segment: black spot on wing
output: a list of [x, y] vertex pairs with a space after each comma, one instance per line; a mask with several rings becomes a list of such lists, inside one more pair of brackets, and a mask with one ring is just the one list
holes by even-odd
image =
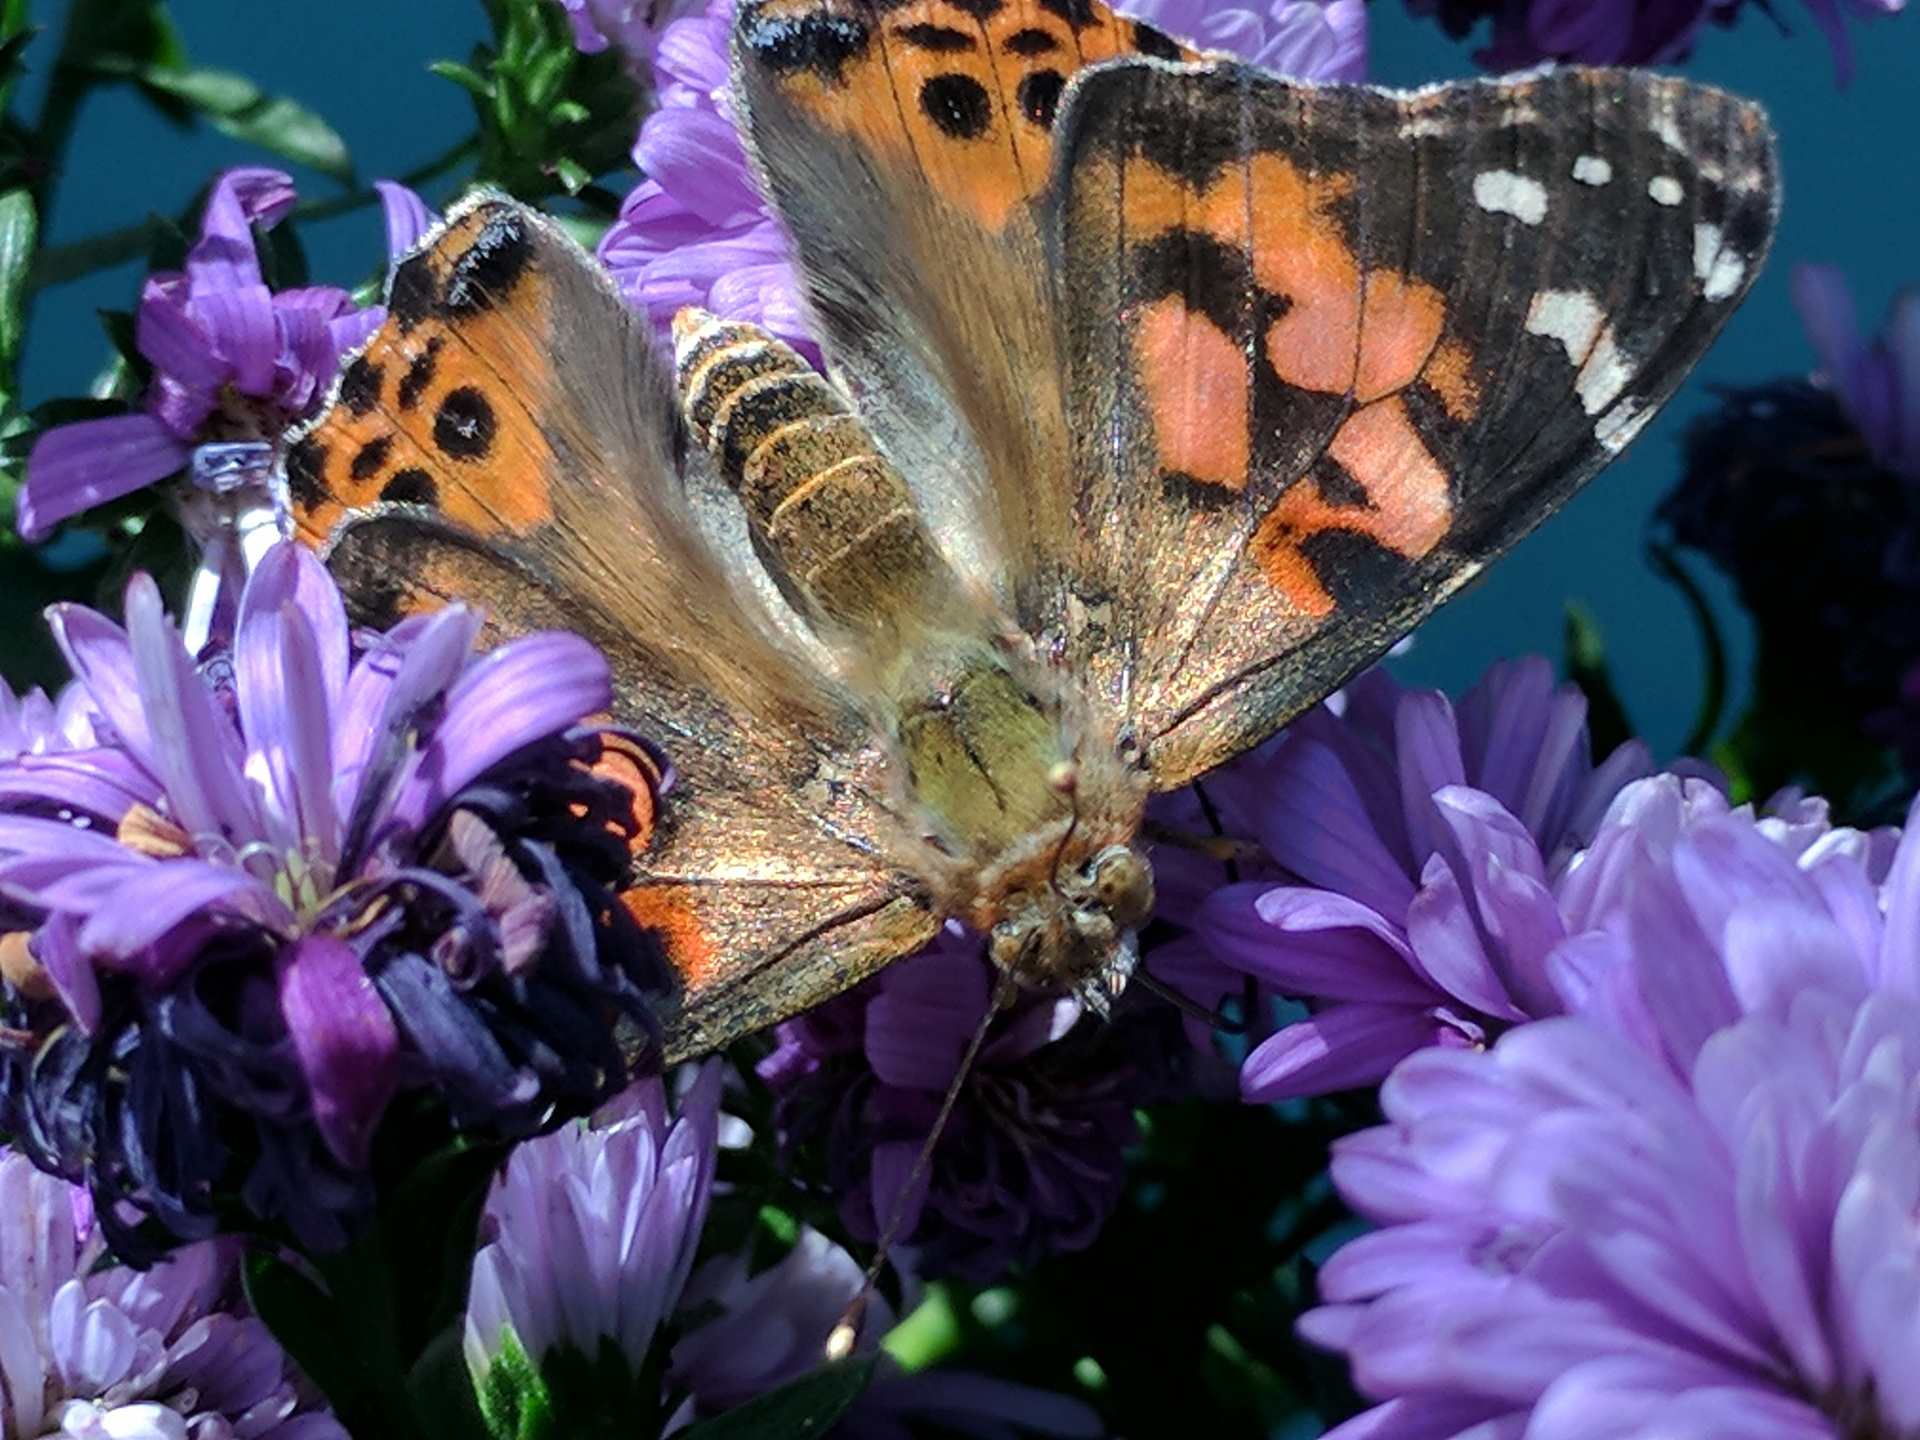
[[1150, 57], [1171, 60], [1178, 60], [1183, 57], [1180, 45], [1161, 30], [1143, 21], [1133, 21], [1133, 46], [1140, 54]]
[[338, 393], [338, 402], [353, 416], [362, 416], [370, 412], [378, 403], [383, 374], [380, 366], [361, 354], [350, 361], [342, 373]]
[[1038, 70], [1025, 75], [1017, 88], [1016, 99], [1021, 112], [1029, 122], [1043, 129], [1051, 129], [1065, 85], [1064, 77], [1055, 70]]
[[843, 83], [845, 66], [865, 53], [872, 39], [869, 24], [855, 17], [835, 14], [814, 14], [798, 17], [770, 16], [754, 12], [740, 23], [741, 42], [758, 63], [773, 74], [786, 76], [808, 71], [824, 84], [836, 87]]
[[496, 419], [491, 405], [480, 391], [471, 387], [461, 387], [449, 392], [441, 402], [434, 421], [434, 443], [443, 453], [456, 460], [477, 460], [485, 457], [491, 451], [496, 431]]
[[1003, 43], [1001, 48], [1008, 54], [1025, 57], [1051, 53], [1061, 48], [1054, 36], [1047, 31], [1035, 28], [1027, 28], [1016, 32]]
[[363, 483], [379, 473], [383, 469], [392, 446], [392, 436], [381, 436], [364, 444], [355, 455], [349, 466], [349, 472], [353, 480]]
[[413, 409], [431, 383], [437, 366], [437, 359], [444, 342], [441, 336], [430, 337], [422, 351], [413, 358], [397, 389], [398, 406], [404, 410]]
[[1356, 531], [1329, 528], [1301, 538], [1299, 547], [1341, 614], [1367, 614], [1379, 610], [1382, 596], [1413, 594], [1420, 586], [1415, 563]]
[[1004, 7], [1005, 0], [947, 0], [947, 3], [980, 21], [984, 22], [1000, 12]]
[[382, 489], [381, 499], [388, 502], [433, 505], [438, 503], [438, 487], [432, 476], [422, 469], [410, 467], [395, 473]]
[[423, 252], [409, 257], [395, 269], [388, 293], [388, 312], [404, 333], [434, 314], [438, 303], [438, 289], [428, 255]]
[[976, 37], [954, 28], [926, 23], [917, 23], [894, 30], [889, 33], [912, 47], [936, 53], [956, 53], [974, 50], [978, 46]]
[[921, 109], [939, 130], [955, 140], [975, 140], [988, 132], [992, 122], [993, 110], [991, 98], [983, 85], [971, 76], [959, 74], [946, 74], [931, 78], [921, 87], [919, 98]]
[[320, 479], [327, 455], [326, 447], [312, 436], [306, 436], [294, 443], [286, 452], [284, 465], [289, 497], [296, 508], [306, 510], [314, 508], [326, 498], [326, 491]]
[[1076, 31], [1087, 28], [1094, 22], [1094, 13], [1091, 0], [1038, 0], [1040, 8], [1065, 21]]
[[450, 315], [470, 315], [487, 311], [505, 299], [517, 284], [532, 260], [534, 242], [526, 217], [517, 210], [501, 208], [487, 216], [470, 245], [455, 261], [442, 298], [443, 310]]

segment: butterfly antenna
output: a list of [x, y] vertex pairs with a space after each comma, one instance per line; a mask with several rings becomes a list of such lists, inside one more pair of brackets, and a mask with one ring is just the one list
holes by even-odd
[[1156, 977], [1142, 965], [1134, 971], [1128, 983], [1141, 989], [1170, 1005], [1188, 1017], [1224, 1033], [1237, 1035], [1245, 1032], [1247, 1027], [1243, 1021], [1222, 1011], [1210, 1008]]
[[825, 1358], [830, 1362], [846, 1358], [854, 1348], [860, 1324], [905, 1217], [908, 1201], [931, 1167], [933, 1154], [957, 1103], [959, 1095], [983, 1047], [994, 1018], [1011, 1004], [1018, 985], [1004, 970], [999, 974], [990, 1002], [964, 1052], [907, 1179], [894, 1202], [890, 1215], [877, 1241], [875, 1253], [862, 1278], [861, 1287], [830, 1332], [825, 1347]]

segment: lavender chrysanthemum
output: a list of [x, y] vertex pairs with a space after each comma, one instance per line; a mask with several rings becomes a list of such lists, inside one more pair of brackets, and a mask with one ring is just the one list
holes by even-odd
[[591, 1122], [571, 1125], [517, 1147], [486, 1202], [465, 1324], [465, 1354], [483, 1408], [496, 1420], [527, 1406], [533, 1368], [563, 1346], [591, 1359], [611, 1342], [636, 1377], [644, 1371], [663, 1325], [673, 1316], [691, 1271], [711, 1192], [716, 1157], [721, 1068], [709, 1063], [670, 1119], [663, 1086], [656, 1077], [637, 1083]]
[[[819, 340], [810, 331], [790, 240], [756, 188], [729, 104], [727, 47], [734, 9], [732, 0], [715, 0], [704, 13], [677, 20], [663, 31], [652, 57], [660, 82], [657, 107], [645, 119], [633, 155], [645, 178], [629, 195], [598, 251], [631, 303], [650, 318], [665, 344], [673, 317], [682, 307], [697, 306], [726, 319], [755, 322], [819, 363]], [[1362, 79], [1366, 45], [1364, 5], [1353, 0], [1273, 0], [1264, 10], [1197, 0], [1150, 0], [1129, 10], [1164, 30], [1306, 79]]]
[[154, 369], [141, 411], [57, 427], [40, 436], [30, 457], [16, 522], [25, 539], [42, 540], [61, 520], [180, 472], [201, 443], [276, 442], [291, 423], [313, 412], [325, 398], [344, 354], [366, 340], [379, 325], [381, 311], [357, 307], [345, 290], [320, 285], [272, 293], [264, 282], [252, 228], [271, 229], [291, 211], [295, 197], [291, 178], [277, 171], [257, 168], [228, 170], [215, 181], [207, 199], [200, 236], [188, 253], [184, 272], [153, 274], [145, 283], [136, 317], [136, 345]]
[[[1406, 0], [1413, 15], [1436, 17], [1449, 35], [1462, 39], [1483, 20], [1491, 20], [1490, 42], [1473, 57], [1483, 68], [1495, 73], [1532, 67], [1551, 60], [1612, 65], [1669, 64], [1687, 59], [1707, 26], [1730, 26], [1739, 15], [1744, 0]], [[1805, 0], [1813, 22], [1829, 43], [1838, 85], [1845, 86], [1852, 77], [1853, 55], [1846, 19], [1864, 20], [1900, 12], [1906, 0]]]
[[57, 1436], [77, 1440], [346, 1440], [347, 1432], [329, 1413], [306, 1400], [287, 1360], [265, 1326], [239, 1308], [238, 1250], [228, 1241], [207, 1241], [184, 1248], [146, 1272], [104, 1265], [105, 1243], [85, 1192], [37, 1171], [24, 1156], [0, 1152], [0, 1309], [0, 1430], [10, 1437]]
[[556, 0], [565, 11], [574, 33], [574, 44], [584, 54], [599, 54], [610, 48], [619, 51], [629, 75], [644, 84], [652, 78], [652, 65], [664, 29], [677, 19], [700, 11], [707, 0], [621, 0]]
[[1171, 1044], [1172, 1011], [1154, 1002], [1109, 1022], [1083, 1017], [1077, 1000], [1024, 993], [995, 1018], [933, 1153], [930, 1170], [909, 1190], [913, 1168], [970, 1041], [990, 1008], [994, 979], [978, 938], [952, 927], [926, 949], [849, 992], [779, 1027], [779, 1046], [758, 1068], [777, 1094], [783, 1139], [794, 1144], [824, 1134], [830, 1187], [842, 1198], [841, 1218], [858, 1238], [873, 1241], [899, 1216], [896, 1240], [918, 1247], [918, 1267], [929, 1276], [956, 1274], [985, 1283], [1014, 1265], [1090, 1245], [1118, 1199], [1124, 1182], [1124, 1151], [1136, 1140], [1135, 1108], [1176, 1093], [1181, 1045]]
[[1589, 758], [1585, 700], [1573, 686], [1556, 689], [1548, 663], [1538, 658], [1498, 665], [1455, 707], [1437, 692], [1403, 691], [1378, 670], [1349, 686], [1340, 715], [1324, 706], [1298, 721], [1279, 744], [1250, 758], [1232, 773], [1239, 813], [1250, 818], [1265, 855], [1302, 884], [1246, 881], [1219, 889], [1197, 911], [1196, 932], [1217, 959], [1315, 1012], [1260, 1043], [1244, 1064], [1241, 1087], [1248, 1100], [1270, 1100], [1374, 1084], [1404, 1056], [1427, 1045], [1480, 1045], [1511, 1024], [1557, 1012], [1561, 1004], [1543, 967], [1548, 950], [1566, 931], [1555, 888], [1621, 785], [1649, 769], [1645, 747], [1629, 741], [1597, 768]]
[[477, 616], [458, 607], [404, 623], [355, 656], [339, 594], [319, 561], [295, 546], [270, 551], [242, 596], [231, 662], [198, 672], [144, 575], [129, 586], [126, 629], [77, 606], [54, 612], [56, 636], [95, 708], [105, 743], [91, 750], [17, 757], [0, 769], [0, 899], [32, 962], [4, 992], [34, 1017], [7, 1057], [26, 1120], [22, 1139], [44, 1166], [91, 1186], [106, 1216], [123, 1200], [187, 1237], [205, 1231], [225, 1178], [259, 1216], [284, 1216], [310, 1244], [337, 1242], [340, 1219], [366, 1204], [369, 1145], [389, 1101], [402, 1086], [436, 1088], [455, 1123], [520, 1135], [594, 1103], [624, 1080], [623, 1047], [645, 1042], [654, 962], [609, 889], [622, 876], [651, 757], [583, 722], [609, 702], [606, 662], [577, 636], [539, 634], [476, 657]]
[[1555, 955], [1569, 1013], [1509, 1032], [1490, 1051], [1428, 1050], [1403, 1062], [1381, 1092], [1389, 1124], [1339, 1143], [1332, 1173], [1345, 1197], [1381, 1228], [1337, 1251], [1320, 1275], [1327, 1306], [1306, 1317], [1306, 1334], [1349, 1355], [1361, 1391], [1384, 1403], [1335, 1433], [1358, 1437], [1760, 1435], [1832, 1440], [1920, 1431], [1920, 1379], [1911, 1362], [1920, 1326], [1920, 1136], [1912, 1122], [1920, 1081], [1920, 834], [1911, 829], [1889, 857], [1887, 838], [1831, 829], [1804, 811], [1783, 822], [1729, 809], [1715, 791], [1659, 776], [1631, 787], [1575, 874], [1583, 926]]

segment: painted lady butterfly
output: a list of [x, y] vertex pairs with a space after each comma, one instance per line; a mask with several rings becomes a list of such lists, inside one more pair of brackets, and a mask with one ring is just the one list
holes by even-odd
[[1777, 208], [1772, 139], [1760, 110], [1708, 88], [1644, 74], [1579, 70], [1406, 93], [1304, 85], [1189, 51], [1091, 0], [742, 0], [735, 28], [736, 103], [767, 188], [795, 239], [834, 382], [755, 328], [682, 315], [675, 386], [603, 273], [544, 219], [498, 197], [469, 202], [394, 277], [389, 318], [287, 463], [300, 524], [369, 620], [456, 598], [482, 603], [502, 632], [564, 625], [601, 644], [616, 667], [620, 718], [666, 745], [680, 778], [624, 902], [661, 940], [683, 985], [668, 1052], [696, 1054], [824, 999], [963, 919], [1015, 979], [1071, 985], [1097, 1007], [1125, 981], [1153, 885], [1137, 836], [1146, 801], [1259, 741], [1377, 656], [1617, 454], [1699, 357], [1754, 278]]

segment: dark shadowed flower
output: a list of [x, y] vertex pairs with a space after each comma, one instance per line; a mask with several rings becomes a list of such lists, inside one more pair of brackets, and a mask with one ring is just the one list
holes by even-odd
[[343, 354], [364, 341], [378, 325], [379, 312], [358, 308], [343, 289], [310, 287], [271, 293], [263, 279], [252, 228], [271, 229], [291, 210], [295, 197], [291, 178], [274, 170], [252, 168], [225, 171], [207, 196], [200, 237], [187, 254], [185, 273], [155, 273], [145, 282], [136, 319], [136, 344], [153, 369], [141, 411], [62, 426], [44, 433], [34, 447], [19, 502], [18, 527], [27, 540], [43, 539], [62, 519], [128, 493], [179, 472], [201, 442], [276, 441], [288, 424], [312, 412], [326, 396]]
[[1307, 1002], [1313, 1013], [1260, 1043], [1242, 1067], [1242, 1091], [1249, 1100], [1270, 1100], [1374, 1084], [1404, 1055], [1427, 1045], [1478, 1046], [1509, 1025], [1560, 1010], [1542, 965], [1565, 930], [1554, 889], [1624, 783], [1650, 768], [1644, 746], [1629, 741], [1597, 767], [1590, 758], [1585, 699], [1574, 686], [1556, 687], [1546, 660], [1498, 663], [1455, 707], [1439, 692], [1403, 690], [1379, 670], [1348, 687], [1340, 714], [1321, 706], [1210, 789], [1236, 789], [1238, 812], [1270, 859], [1301, 884], [1251, 880], [1223, 887], [1199, 906], [1195, 930], [1217, 959], [1286, 997]]
[[699, 1073], [671, 1118], [660, 1079], [643, 1080], [608, 1104], [591, 1122], [573, 1123], [517, 1147], [488, 1198], [482, 1220], [483, 1245], [475, 1261], [465, 1323], [465, 1353], [481, 1404], [496, 1433], [514, 1433], [510, 1418], [552, 1401], [539, 1368], [558, 1349], [591, 1359], [611, 1343], [634, 1379], [646, 1371], [656, 1340], [681, 1301], [707, 1212], [716, 1158], [722, 1068], [711, 1062]]
[[[1706, 26], [1730, 26], [1741, 10], [1743, 0], [1408, 0], [1408, 9], [1418, 16], [1436, 16], [1449, 35], [1463, 39], [1484, 19], [1492, 21], [1489, 43], [1475, 54], [1476, 61], [1492, 73], [1525, 68], [1551, 60], [1604, 64], [1662, 64], [1686, 60]], [[1838, 84], [1845, 86], [1851, 79], [1854, 58], [1845, 18], [1864, 20], [1900, 12], [1905, 0], [1806, 0], [1807, 12], [1830, 46]]]
[[1662, 503], [1658, 515], [1676, 542], [1701, 552], [1730, 578], [1756, 629], [1753, 711], [1738, 738], [1742, 762], [1760, 793], [1799, 777], [1817, 778], [1840, 800], [1854, 799], [1870, 756], [1846, 765], [1860, 739], [1898, 746], [1909, 771], [1920, 773], [1920, 301], [1904, 296], [1880, 336], [1862, 342], [1847, 284], [1831, 267], [1801, 266], [1794, 274], [1795, 298], [1823, 370], [1814, 381], [1783, 381], [1729, 392], [1720, 409], [1689, 428], [1682, 477]]
[[893, 1239], [915, 1246], [920, 1272], [989, 1281], [1009, 1267], [1090, 1245], [1122, 1191], [1125, 1150], [1136, 1140], [1135, 1107], [1176, 1094], [1184, 1045], [1172, 1028], [1174, 1011], [1152, 999], [1108, 1022], [1086, 1017], [1073, 999], [1025, 992], [996, 1017], [936, 1145], [929, 1170], [914, 1181], [914, 1167], [965, 1051], [992, 1003], [993, 973], [977, 938], [951, 928], [927, 949], [777, 1029], [778, 1047], [758, 1068], [779, 1097], [779, 1121], [786, 1144], [823, 1139], [830, 1189], [842, 1198], [841, 1217], [856, 1237], [872, 1242], [899, 1217]]
[[241, 1308], [237, 1249], [223, 1240], [189, 1245], [147, 1271], [108, 1266], [104, 1240], [85, 1191], [37, 1171], [25, 1157], [10, 1151], [0, 1157], [0, 1358], [0, 1427], [8, 1437], [58, 1436], [85, 1440], [346, 1440], [346, 1429], [309, 1398], [267, 1328]]
[[1631, 787], [1625, 816], [1582, 862], [1586, 930], [1561, 948], [1568, 1014], [1513, 1030], [1488, 1051], [1429, 1049], [1402, 1062], [1381, 1091], [1388, 1125], [1339, 1142], [1332, 1173], [1344, 1196], [1380, 1228], [1337, 1251], [1319, 1277], [1328, 1305], [1305, 1318], [1308, 1337], [1348, 1354], [1358, 1388], [1383, 1404], [1334, 1433], [1347, 1436], [1793, 1436], [1836, 1440], [1920, 1433], [1920, 1377], [1912, 1363], [1920, 1327], [1920, 1129], [1920, 836], [1912, 831], [1889, 856], [1885, 838], [1826, 828], [1804, 809], [1785, 820], [1759, 819], [1662, 776]]
[[[744, 1256], [718, 1256], [696, 1271], [682, 1302], [690, 1315], [712, 1314], [674, 1345], [669, 1382], [684, 1397], [675, 1424], [713, 1416], [819, 1369], [829, 1336], [862, 1294], [865, 1276], [857, 1260], [818, 1232], [804, 1226], [790, 1252], [770, 1268], [751, 1274]], [[878, 1347], [893, 1318], [883, 1299], [873, 1295], [863, 1309], [853, 1353], [880, 1358], [866, 1391], [828, 1433], [835, 1440], [909, 1440], [930, 1433], [980, 1436], [987, 1440], [1030, 1434], [1093, 1438], [1105, 1432], [1095, 1412], [1075, 1399], [967, 1371], [942, 1369], [902, 1372]]]
[[16, 938], [9, 999], [37, 1008], [6, 1054], [26, 1117], [21, 1140], [44, 1166], [89, 1185], [107, 1217], [124, 1201], [185, 1237], [204, 1231], [233, 1184], [256, 1215], [284, 1218], [307, 1243], [329, 1245], [369, 1197], [365, 1168], [375, 1127], [401, 1087], [436, 1089], [455, 1124], [520, 1135], [595, 1103], [624, 1080], [627, 1048], [645, 1045], [653, 960], [611, 896], [652, 796], [625, 783], [657, 771], [647, 751], [584, 723], [610, 696], [606, 662], [577, 636], [540, 634], [476, 656], [479, 617], [459, 607], [405, 622], [355, 655], [340, 597], [320, 562], [295, 546], [270, 550], [243, 594], [232, 655], [199, 672], [143, 575], [128, 587], [126, 630], [79, 606], [53, 612], [56, 637], [95, 708], [103, 744], [91, 750], [20, 756], [0, 768], [0, 894]]
[[[819, 346], [809, 327], [789, 239], [758, 192], [739, 139], [728, 99], [728, 40], [734, 8], [730, 0], [715, 0], [704, 13], [677, 20], [662, 33], [652, 59], [660, 82], [657, 107], [645, 118], [633, 156], [645, 178], [629, 195], [598, 251], [631, 303], [650, 318], [665, 344], [675, 312], [694, 305], [727, 319], [758, 323], [819, 364]], [[1305, 78], [1360, 79], [1365, 63], [1365, 7], [1356, 0], [1276, 0], [1264, 9], [1186, 0], [1153, 0], [1133, 12], [1168, 31]]]

